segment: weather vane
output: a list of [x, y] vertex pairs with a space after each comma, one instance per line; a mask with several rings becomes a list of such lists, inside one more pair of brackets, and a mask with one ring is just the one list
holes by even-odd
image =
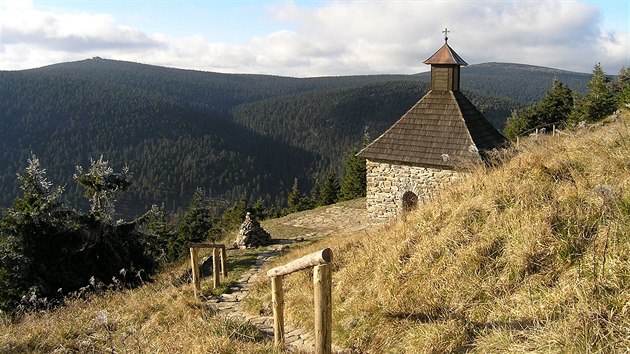
[[445, 28], [444, 31], [441, 32], [444, 33], [444, 38], [446, 43], [448, 40], [448, 33], [451, 32], [447, 30], [449, 29]]

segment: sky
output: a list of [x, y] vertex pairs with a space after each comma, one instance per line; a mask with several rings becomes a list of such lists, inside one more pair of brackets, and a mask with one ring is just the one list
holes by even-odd
[[600, 63], [607, 74], [617, 74], [622, 66], [630, 66], [630, 6], [628, 0], [520, 0], [501, 0], [329, 1], [265, 1], [243, 0], [230, 1], [190, 0], [175, 1], [121, 0], [0, 0], [0, 70], [18, 70], [95, 57], [136, 62], [178, 68], [229, 73], [251, 73], [301, 77], [378, 74], [410, 74], [429, 70], [423, 62], [444, 43], [443, 30], [448, 27], [449, 44], [467, 63], [504, 62], [536, 65], [581, 72], [591, 72], [595, 63]]

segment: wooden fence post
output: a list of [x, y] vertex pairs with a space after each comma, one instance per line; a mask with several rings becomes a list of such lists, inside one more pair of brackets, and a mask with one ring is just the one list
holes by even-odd
[[282, 284], [283, 276], [277, 276], [271, 278], [272, 286], [272, 302], [274, 321], [274, 346], [283, 346], [285, 342], [284, 333], [284, 328], [283, 311], [284, 305]]
[[329, 265], [333, 259], [333, 254], [331, 248], [327, 248], [307, 255], [286, 264], [270, 269], [266, 275], [272, 279], [272, 302], [274, 318], [274, 344], [277, 346], [284, 344], [284, 332], [283, 311], [284, 303], [283, 299], [282, 280], [283, 276], [294, 272], [313, 267], [315, 325], [315, 343], [316, 353], [331, 353], [332, 347], [332, 340], [331, 336], [332, 324], [332, 313], [331, 292], [332, 278], [331, 269]]
[[221, 248], [221, 268], [224, 279], [228, 276], [227, 263], [227, 256], [225, 247]]
[[194, 295], [196, 297], [201, 294], [201, 286], [200, 271], [198, 255], [198, 248], [212, 248], [213, 252], [212, 256], [213, 264], [213, 272], [214, 288], [216, 289], [220, 284], [220, 276], [227, 277], [228, 273], [227, 268], [227, 257], [225, 245], [221, 244], [197, 243], [192, 243], [193, 242], [187, 244], [190, 249], [191, 261], [191, 268], [192, 272]]
[[220, 286], [220, 268], [219, 264], [220, 260], [219, 261], [220, 255], [220, 249], [218, 248], [213, 248], [213, 273], [214, 287], [215, 289]]
[[331, 289], [332, 281], [330, 265], [320, 265], [314, 267], [313, 272], [314, 291], [315, 345], [315, 353], [322, 354], [327, 354], [332, 353], [332, 302]]
[[190, 248], [191, 262], [192, 282], [194, 294], [196, 298], [201, 291], [200, 272], [198, 258], [198, 249], [193, 247]]

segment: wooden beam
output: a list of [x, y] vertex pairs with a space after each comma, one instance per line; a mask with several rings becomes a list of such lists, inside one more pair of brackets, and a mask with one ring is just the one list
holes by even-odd
[[221, 244], [200, 243], [198, 243], [188, 242], [188, 247], [193, 248], [220, 248], [225, 249], [225, 245]]
[[315, 353], [320, 354], [328, 354], [332, 353], [332, 297], [331, 293], [332, 279], [330, 265], [323, 265], [315, 266], [313, 270], [314, 296], [315, 343]]
[[227, 263], [227, 255], [225, 247], [221, 248], [221, 268], [224, 279], [228, 276]]
[[192, 282], [194, 294], [196, 298], [201, 292], [200, 273], [198, 257], [198, 249], [190, 247], [191, 262]]
[[219, 259], [221, 254], [219, 248], [213, 248], [213, 273], [214, 287], [215, 289], [220, 286], [220, 278], [221, 274], [220, 269], [220, 261]]
[[284, 265], [270, 269], [267, 273], [267, 276], [272, 277], [276, 277], [285, 275], [301, 270], [309, 268], [314, 266], [326, 264], [332, 262], [333, 254], [331, 248], [327, 248], [322, 250], [306, 255], [298, 259]]
[[282, 284], [283, 276], [277, 276], [271, 278], [272, 286], [272, 303], [274, 322], [274, 344], [277, 346], [283, 346], [285, 342], [284, 333], [284, 328], [283, 311], [284, 305]]

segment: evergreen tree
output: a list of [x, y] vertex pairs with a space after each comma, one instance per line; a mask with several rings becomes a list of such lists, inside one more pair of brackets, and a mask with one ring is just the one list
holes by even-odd
[[82, 166], [76, 166], [76, 171], [74, 178], [85, 190], [85, 195], [91, 202], [91, 211], [98, 219], [111, 220], [114, 213], [114, 204], [116, 200], [116, 194], [120, 191], [126, 190], [131, 184], [131, 175], [127, 166], [125, 165], [120, 173], [115, 173], [109, 165], [107, 161], [103, 160], [102, 154], [98, 160], [91, 160], [91, 165], [88, 171], [84, 172]]
[[41, 255], [54, 252], [54, 248], [50, 247], [54, 243], [58, 229], [65, 226], [61, 219], [62, 205], [59, 198], [64, 188], [58, 187], [51, 190], [52, 184], [46, 177], [46, 170], [41, 167], [39, 159], [32, 153], [25, 171], [17, 174], [23, 196], [15, 201], [13, 208], [6, 210], [4, 217], [0, 221], [0, 310], [10, 310], [15, 307], [21, 297], [30, 289], [39, 293], [44, 281], [39, 273], [42, 269], [38, 265], [38, 259]]
[[234, 205], [223, 212], [221, 216], [220, 227], [223, 233], [225, 233], [237, 227], [242, 223], [246, 214], [250, 210], [246, 199], [242, 198], [239, 202], [235, 203]]
[[23, 197], [17, 201], [13, 211], [34, 216], [47, 215], [61, 207], [60, 197], [63, 191], [63, 187], [58, 187], [51, 190], [52, 184], [46, 177], [46, 170], [40, 166], [40, 162], [36, 155], [31, 152], [31, 156], [28, 160], [28, 165], [22, 173], [18, 173], [18, 180], [23, 193]]
[[159, 260], [163, 260], [168, 257], [168, 243], [177, 236], [173, 226], [169, 222], [169, 217], [168, 213], [163, 206], [159, 207], [154, 204], [146, 215], [146, 222], [144, 223], [147, 237], [143, 239], [144, 243], [144, 246], [151, 255], [153, 259]]
[[294, 181], [291, 190], [288, 195], [287, 200], [287, 209], [289, 213], [298, 211], [300, 203], [301, 195], [299, 189], [298, 183], [298, 179], [294, 177]]
[[291, 213], [308, 209], [312, 207], [311, 202], [308, 197], [300, 192], [298, 184], [298, 179], [294, 177], [294, 181], [290, 192], [287, 199], [287, 212]]
[[553, 81], [552, 89], [547, 91], [544, 97], [537, 103], [524, 110], [518, 110], [514, 112], [507, 122], [503, 132], [508, 139], [513, 139], [527, 131], [539, 127], [545, 127], [551, 124], [564, 125], [570, 116], [574, 106], [574, 94], [572, 90], [557, 79]]
[[339, 183], [337, 178], [335, 174], [330, 170], [321, 187], [319, 203], [321, 205], [329, 205], [334, 203], [338, 201], [340, 189]]
[[[28, 299], [52, 299], [85, 286], [90, 278], [94, 279], [91, 285], [95, 290], [99, 282], [110, 282], [113, 276], [119, 276], [119, 270], [134, 267], [145, 270], [149, 275], [155, 268], [156, 264], [147, 245], [152, 244], [151, 239], [136, 230], [136, 222], [115, 224], [109, 220], [96, 218], [93, 214], [86, 215], [65, 207], [60, 201], [61, 188], [52, 188], [52, 183], [48, 181], [37, 157], [32, 155], [24, 172], [17, 174], [24, 196], [16, 200], [13, 207], [5, 211], [4, 215], [0, 222], [0, 309], [13, 310], [23, 296], [29, 294]], [[33, 300], [24, 305], [31, 307], [49, 306], [45, 300], [41, 302]]]
[[267, 211], [264, 205], [265, 205], [264, 201], [262, 198], [258, 198], [254, 204], [250, 207], [247, 208], [249, 212], [256, 216], [257, 220], [262, 220], [268, 218], [269, 216]]
[[360, 151], [357, 149], [353, 149], [345, 162], [345, 171], [341, 185], [340, 194], [341, 200], [348, 200], [363, 197], [366, 195], [366, 160], [355, 155]]
[[298, 179], [294, 177], [294, 181], [290, 192], [287, 199], [287, 209], [289, 213], [295, 212], [300, 210], [300, 208], [302, 197], [301, 192], [300, 194], [298, 183]]
[[191, 199], [190, 205], [180, 220], [177, 229], [178, 233], [177, 237], [170, 242], [168, 249], [169, 255], [172, 259], [177, 258], [186, 253], [188, 242], [201, 242], [206, 240], [215, 241], [218, 237], [215, 229], [213, 229], [214, 224], [214, 220], [209, 208], [204, 204], [204, 194], [202, 188], [197, 188]]
[[535, 108], [533, 113], [535, 126], [540, 126], [552, 124], [565, 124], [573, 109], [574, 105], [574, 92], [567, 86], [558, 80], [554, 78], [552, 89], [546, 92], [545, 96]]
[[517, 137], [525, 132], [531, 128], [531, 123], [526, 109], [521, 109], [517, 110], [513, 110], [511, 115], [508, 119], [504, 128], [503, 133], [506, 138], [510, 140], [516, 140]]
[[630, 68], [624, 67], [621, 68], [619, 75], [618, 80], [616, 87], [618, 95], [618, 100], [620, 104], [630, 105]]
[[611, 81], [605, 74], [599, 63], [595, 65], [591, 79], [587, 85], [589, 90], [586, 95], [576, 104], [576, 108], [573, 112], [570, 119], [574, 124], [582, 121], [593, 122], [601, 119], [614, 112], [617, 108], [617, 103], [612, 86]]
[[321, 188], [322, 187], [319, 178], [316, 178], [310, 193], [310, 199], [313, 203], [314, 207], [321, 206], [320, 202]]

